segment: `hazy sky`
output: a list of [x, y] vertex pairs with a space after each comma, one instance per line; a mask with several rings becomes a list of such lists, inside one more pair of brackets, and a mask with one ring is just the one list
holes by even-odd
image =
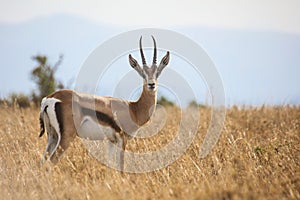
[[61, 0], [25, 0], [27, 1], [13, 0], [7, 1], [1, 0], [0, 13], [0, 22], [11, 23], [19, 22], [42, 16], [58, 13], [64, 13], [75, 14], [96, 21], [112, 25], [133, 26], [139, 26], [164, 27], [180, 25], [203, 25], [207, 26], [256, 30], [268, 30], [300, 34], [300, 25], [299, 21], [300, 17], [300, 0], [228, 0], [224, 1], [214, 0], [163, 0], [165, 1], [157, 0], [146, 1], [134, 0], [119, 1], [113, 0], [87, 0], [83, 1], [69, 0], [59, 1]]

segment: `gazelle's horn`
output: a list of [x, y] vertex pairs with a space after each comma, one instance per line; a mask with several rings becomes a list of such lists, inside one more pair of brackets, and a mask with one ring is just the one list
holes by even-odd
[[153, 60], [153, 65], [156, 65], [157, 61], [157, 51], [156, 42], [154, 36], [151, 36], [153, 40], [154, 46]]
[[143, 66], [146, 66], [147, 65], [146, 62], [143, 51], [142, 46], [142, 35], [140, 38], [139, 44], [140, 48], [140, 52], [142, 60]]

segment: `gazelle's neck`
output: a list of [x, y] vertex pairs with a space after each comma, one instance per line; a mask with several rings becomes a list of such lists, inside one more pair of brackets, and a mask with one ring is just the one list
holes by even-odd
[[132, 117], [136, 124], [140, 126], [141, 126], [148, 122], [150, 119], [154, 111], [155, 111], [157, 98], [157, 91], [149, 91], [147, 88], [147, 84], [144, 84], [142, 93], [139, 99], [135, 102], [131, 102], [129, 107], [131, 112]]

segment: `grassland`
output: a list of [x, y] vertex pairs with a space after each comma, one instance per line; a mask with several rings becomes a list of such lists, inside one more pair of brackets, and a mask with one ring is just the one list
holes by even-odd
[[[201, 160], [198, 159], [199, 148], [209, 124], [210, 116], [210, 109], [200, 108], [201, 118], [197, 135], [189, 149], [175, 162], [166, 168], [149, 173], [139, 174], [122, 174], [101, 164], [87, 152], [80, 140], [76, 140], [56, 165], [49, 163], [41, 165], [40, 160], [46, 145], [46, 137], [39, 138], [38, 108], [22, 109], [2, 106], [0, 112], [0, 199], [300, 199], [300, 107], [275, 107], [243, 108], [239, 109], [235, 107], [228, 109], [222, 134], [216, 146], [207, 157]], [[148, 140], [135, 139], [129, 142], [129, 150], [146, 149], [156, 149], [167, 143], [173, 136], [174, 128], [178, 122], [180, 110], [171, 106], [167, 111], [169, 117], [163, 130], [157, 135]]]

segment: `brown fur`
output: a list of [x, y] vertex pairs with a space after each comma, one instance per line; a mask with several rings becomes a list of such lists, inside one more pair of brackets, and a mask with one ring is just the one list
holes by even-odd
[[[56, 161], [61, 154], [68, 148], [70, 144], [75, 138], [77, 134], [75, 122], [79, 125], [84, 115], [81, 108], [86, 108], [91, 110], [95, 110], [105, 114], [109, 117], [114, 120], [116, 118], [112, 112], [112, 104], [121, 105], [122, 108], [126, 106], [129, 111], [130, 117], [134, 123], [130, 129], [131, 130], [136, 131], [139, 127], [143, 125], [149, 121], [155, 109], [156, 101], [156, 91], [147, 91], [147, 84], [144, 84], [142, 93], [138, 101], [134, 102], [128, 102], [128, 101], [111, 97], [98, 97], [98, 96], [81, 93], [71, 90], [60, 90], [48, 96], [48, 98], [55, 98], [61, 100], [61, 112], [63, 124], [63, 128], [61, 133], [61, 137], [60, 146], [51, 159], [52, 161]], [[114, 133], [119, 135], [123, 141], [123, 151], [126, 147], [127, 140], [131, 139], [130, 133], [123, 130], [121, 130]], [[98, 122], [105, 126], [111, 126], [111, 124], [103, 120]]]
[[143, 89], [143, 91], [138, 101], [129, 103], [129, 108], [131, 116], [134, 121], [137, 125], [142, 126], [147, 123], [150, 119], [152, 115], [155, 110], [156, 100], [156, 92], [154, 91], [148, 91], [147, 89], [147, 85], [144, 84]]

